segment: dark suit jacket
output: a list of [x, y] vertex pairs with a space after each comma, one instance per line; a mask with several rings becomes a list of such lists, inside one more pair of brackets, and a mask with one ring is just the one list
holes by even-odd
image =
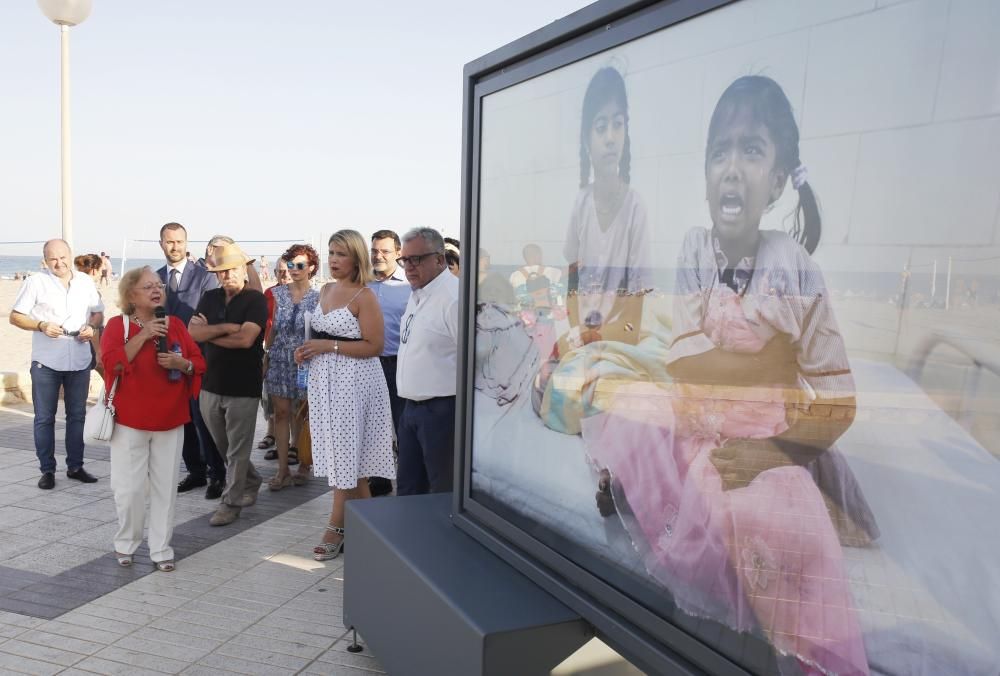
[[168, 282], [168, 266], [163, 266], [157, 272], [163, 284], [167, 285], [165, 309], [169, 315], [178, 317], [187, 325], [194, 313], [204, 292], [218, 287], [218, 282], [215, 274], [209, 272], [202, 267], [189, 261], [185, 267], [176, 293], [170, 293]]

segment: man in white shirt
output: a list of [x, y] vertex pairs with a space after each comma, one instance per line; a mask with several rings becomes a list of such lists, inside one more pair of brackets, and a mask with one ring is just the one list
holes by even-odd
[[38, 483], [39, 488], [50, 489], [55, 486], [55, 421], [60, 389], [63, 388], [66, 419], [65, 445], [67, 456], [67, 477], [86, 483], [98, 481], [83, 468], [84, 443], [83, 432], [90, 378], [91, 351], [89, 342], [97, 327], [103, 326], [104, 305], [90, 276], [73, 269], [73, 258], [68, 244], [60, 239], [46, 241], [43, 250], [44, 271], [30, 276], [20, 288], [9, 316], [10, 324], [33, 333], [31, 375], [34, 412], [34, 441], [42, 475]]
[[[397, 261], [401, 251], [401, 242], [398, 234], [385, 228], [372, 234], [370, 254], [375, 279], [367, 285], [377, 296], [384, 317], [384, 348], [379, 360], [387, 383], [394, 428], [397, 434], [403, 409], [403, 401], [399, 398], [396, 387], [396, 376], [401, 320], [411, 294], [410, 285]], [[373, 497], [391, 493], [392, 485], [390, 480], [380, 477], [369, 477], [369, 488]]]
[[416, 228], [402, 237], [401, 264], [412, 292], [402, 317], [396, 376], [398, 394], [405, 402], [398, 430], [398, 451], [397, 496], [451, 491], [453, 486], [455, 409], [459, 291], [459, 279], [447, 272], [443, 239], [437, 231], [429, 228]]

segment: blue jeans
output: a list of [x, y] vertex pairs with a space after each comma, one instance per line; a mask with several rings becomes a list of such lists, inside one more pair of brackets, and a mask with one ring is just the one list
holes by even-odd
[[455, 396], [420, 401], [406, 400], [397, 434], [398, 446], [397, 495], [401, 496], [452, 491], [453, 486], [455, 418]]
[[41, 473], [56, 472], [55, 449], [55, 423], [60, 387], [64, 389], [64, 401], [66, 416], [65, 444], [67, 456], [67, 470], [74, 470], [83, 467], [84, 444], [83, 433], [91, 370], [67, 371], [56, 371], [37, 362], [31, 362], [32, 393], [34, 412], [34, 440]]

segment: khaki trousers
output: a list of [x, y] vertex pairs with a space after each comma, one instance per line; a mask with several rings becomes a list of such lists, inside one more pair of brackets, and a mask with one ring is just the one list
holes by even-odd
[[200, 410], [220, 454], [227, 463], [226, 486], [222, 496], [222, 503], [240, 508], [244, 493], [248, 491], [255, 492], [263, 481], [250, 460], [253, 443], [259, 398], [223, 396], [202, 390], [199, 398]]

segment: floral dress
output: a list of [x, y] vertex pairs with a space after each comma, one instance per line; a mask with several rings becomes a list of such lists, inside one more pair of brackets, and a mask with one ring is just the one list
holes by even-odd
[[310, 288], [299, 302], [294, 304], [289, 287], [280, 284], [271, 289], [275, 302], [274, 318], [272, 326], [272, 340], [268, 355], [268, 368], [265, 378], [266, 389], [269, 394], [289, 399], [306, 399], [306, 391], [297, 387], [297, 366], [294, 361], [294, 351], [303, 343], [305, 334], [305, 313], [315, 314], [319, 299], [319, 291]]

